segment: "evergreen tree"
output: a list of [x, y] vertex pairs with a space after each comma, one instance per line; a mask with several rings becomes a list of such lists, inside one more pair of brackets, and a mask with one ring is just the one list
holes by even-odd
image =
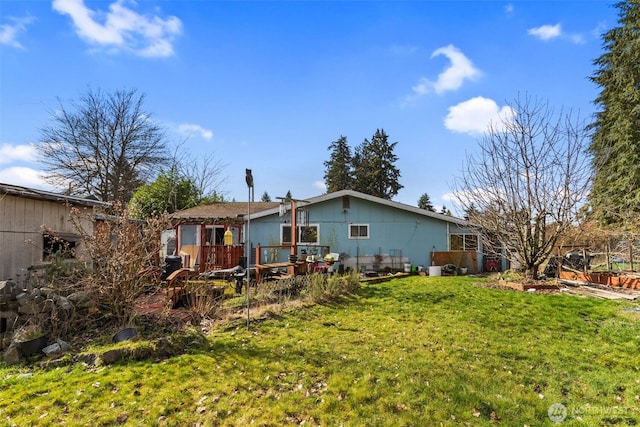
[[327, 190], [328, 193], [351, 188], [352, 180], [352, 156], [350, 147], [348, 145], [346, 137], [341, 136], [338, 140], [332, 142], [327, 149], [331, 151], [329, 160], [324, 162], [325, 168], [325, 173], [324, 177]]
[[198, 205], [207, 205], [209, 204], [225, 202], [226, 201], [224, 195], [215, 191], [209, 195], [201, 197], [198, 203]]
[[477, 218], [477, 215], [479, 215], [479, 213], [475, 206], [473, 202], [471, 202], [467, 208], [465, 210], [464, 218], [465, 220], [473, 222], [474, 218]]
[[428, 194], [426, 193], [425, 193], [419, 198], [418, 203], [418, 207], [421, 209], [427, 210], [435, 213], [435, 209], [432, 203]]
[[201, 202], [201, 198], [199, 192], [195, 183], [188, 178], [178, 173], [176, 169], [172, 168], [167, 171], [162, 171], [159, 175], [152, 183], [143, 185], [138, 188], [133, 195], [129, 203], [133, 216], [140, 218], [147, 218], [154, 214], [171, 213], [187, 208], [195, 206]]
[[600, 107], [590, 128], [594, 132], [589, 150], [593, 156], [593, 167], [595, 174], [590, 195], [592, 209], [600, 223], [618, 226], [639, 225], [638, 216], [640, 209], [640, 0], [620, 1], [615, 5], [619, 10], [619, 26], [611, 29], [602, 35], [604, 53], [593, 62], [597, 68], [591, 80], [599, 86], [601, 91], [594, 103]]
[[267, 192], [266, 189], [261, 198], [261, 202], [271, 202], [271, 198]]
[[388, 136], [383, 129], [377, 129], [370, 142], [367, 138], [356, 149], [352, 159], [352, 163], [354, 174], [354, 190], [367, 194], [390, 200], [403, 187], [399, 182], [400, 172], [395, 165], [398, 158], [393, 151], [398, 142], [388, 143]]

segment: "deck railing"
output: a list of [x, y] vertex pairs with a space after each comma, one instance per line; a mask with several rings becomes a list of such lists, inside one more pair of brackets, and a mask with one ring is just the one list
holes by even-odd
[[234, 267], [241, 263], [241, 259], [244, 255], [244, 245], [224, 246], [226, 245], [204, 245], [202, 248], [202, 253], [201, 262], [198, 271], [203, 272], [222, 269], [226, 269]]

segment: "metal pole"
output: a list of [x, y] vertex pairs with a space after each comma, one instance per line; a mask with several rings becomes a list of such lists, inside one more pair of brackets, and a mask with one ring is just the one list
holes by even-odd
[[250, 255], [251, 251], [250, 234], [250, 210], [251, 202], [250, 198], [251, 194], [251, 187], [249, 187], [248, 211], [247, 222], [247, 241], [246, 246], [246, 266], [247, 280], [246, 284], [247, 322], [247, 330], [250, 326], [250, 294], [249, 296], [250, 288]]
[[246, 276], [247, 280], [246, 285], [247, 311], [247, 330], [250, 326], [250, 259], [251, 252], [250, 229], [250, 218], [251, 206], [252, 190], [254, 185], [253, 180], [252, 173], [251, 169], [246, 169], [246, 174], [245, 178], [248, 189], [248, 209], [246, 227], [246, 240], [245, 244], [246, 250]]

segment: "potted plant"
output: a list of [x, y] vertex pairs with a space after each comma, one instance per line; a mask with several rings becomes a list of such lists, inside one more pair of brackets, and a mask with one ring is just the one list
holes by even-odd
[[27, 357], [35, 355], [41, 352], [43, 348], [47, 346], [47, 337], [40, 326], [36, 325], [25, 325], [14, 332], [14, 340], [22, 356]]

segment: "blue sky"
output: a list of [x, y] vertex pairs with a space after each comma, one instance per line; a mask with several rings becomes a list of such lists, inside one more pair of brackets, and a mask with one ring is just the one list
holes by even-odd
[[344, 135], [353, 149], [381, 127], [395, 143], [403, 188], [393, 200], [413, 205], [426, 192], [436, 206], [454, 207], [450, 187], [460, 172], [465, 153], [475, 151], [487, 123], [504, 111], [506, 103], [524, 93], [549, 102], [556, 109], [572, 110], [591, 118], [598, 89], [587, 78], [594, 73], [593, 60], [602, 53], [601, 33], [617, 25], [617, 10], [607, 1], [219, 1], [198, 0], [170, 1], [3, 0], [0, 4], [0, 182], [45, 188], [34, 146], [60, 100], [67, 106], [89, 87], [107, 91], [133, 88], [146, 96], [145, 107], [166, 130], [170, 147], [181, 144], [194, 157], [211, 154], [226, 166], [218, 189], [230, 200], [246, 201], [245, 167], [253, 170], [256, 200], [266, 191], [274, 199], [288, 192], [300, 199], [323, 194], [324, 161], [329, 160], [328, 144]]

